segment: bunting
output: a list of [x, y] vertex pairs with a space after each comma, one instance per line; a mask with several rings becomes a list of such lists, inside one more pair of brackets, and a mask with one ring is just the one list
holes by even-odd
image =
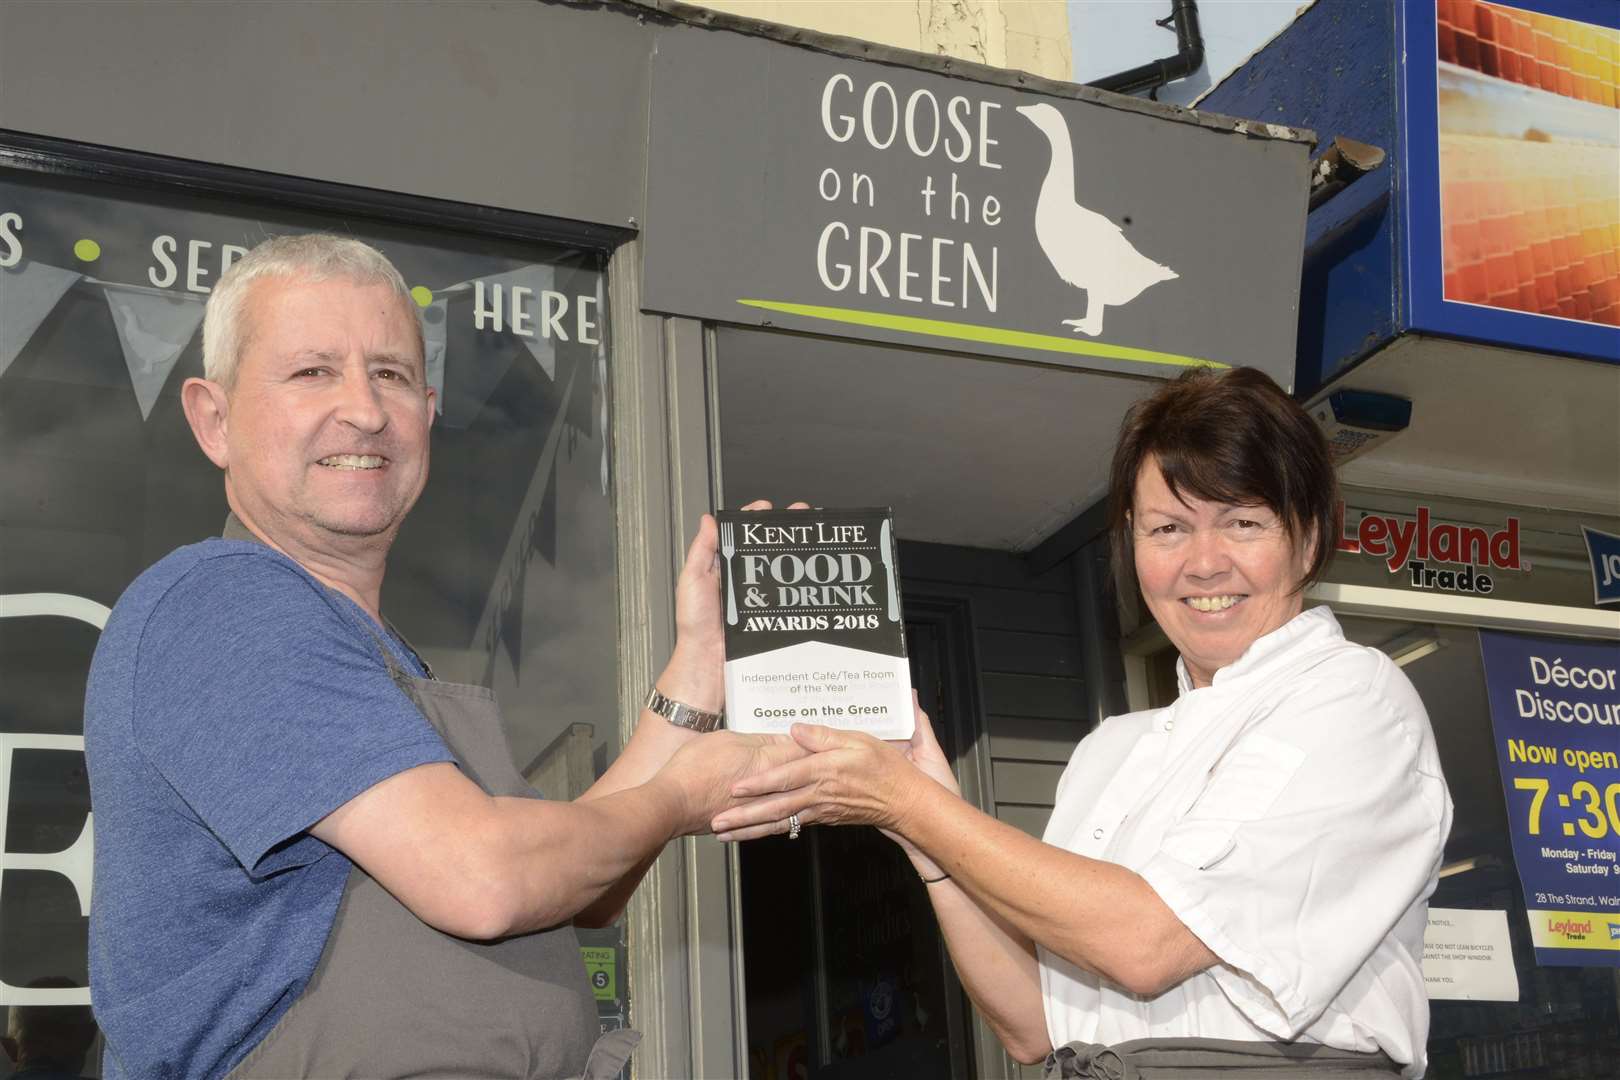
[[4, 373], [62, 297], [83, 276], [75, 271], [66, 270], [34, 261], [25, 261], [14, 267], [0, 271], [0, 376]]
[[430, 304], [422, 313], [422, 323], [424, 342], [425, 373], [429, 386], [436, 392], [436, 412], [442, 416], [444, 409], [444, 384], [448, 315], [448, 298], [441, 297]]
[[[188, 292], [106, 281], [37, 261], [23, 261], [16, 267], [0, 269], [0, 375], [4, 374], [69, 290], [81, 282], [103, 290], [143, 420], [147, 419], [179, 360], [198, 333], [208, 297]], [[432, 298], [421, 311], [427, 383], [437, 392], [437, 412], [444, 414], [451, 304], [483, 301], [471, 315], [521, 343], [547, 378], [555, 384], [559, 378], [556, 340], [542, 331], [548, 311], [547, 293], [555, 290], [556, 267], [533, 263], [517, 269], [463, 281], [437, 290], [420, 289], [424, 299]], [[601, 400], [601, 427], [605, 431], [605, 347], [597, 346], [593, 375], [596, 392], [574, 406], [590, 408], [592, 397]], [[601, 479], [605, 494], [607, 465], [605, 445]], [[515, 321], [533, 335], [512, 332]], [[571, 422], [588, 426], [591, 420], [575, 417]], [[472, 388], [475, 397], [492, 386]], [[597, 281], [599, 304], [604, 283]]]
[[[453, 293], [472, 292], [476, 304], [479, 295], [483, 298], [482, 311], [485, 319], [509, 330], [516, 324], [523, 325], [531, 336], [513, 334], [525, 346], [549, 379], [556, 381], [556, 355], [554, 340], [541, 332], [546, 313], [543, 294], [555, 286], [555, 268], [544, 264], [532, 264], [514, 270], [467, 280], [435, 292], [435, 296], [444, 298]], [[518, 305], [514, 305], [515, 288], [522, 290]]]
[[103, 284], [105, 293], [143, 420], [147, 419], [175, 364], [190, 342], [203, 318], [205, 298], [194, 294], [163, 291], [146, 287]]

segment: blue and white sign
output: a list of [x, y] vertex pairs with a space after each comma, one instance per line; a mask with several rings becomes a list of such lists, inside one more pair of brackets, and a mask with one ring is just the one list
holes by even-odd
[[1512, 843], [1539, 965], [1620, 967], [1620, 644], [1528, 636], [1481, 630], [1479, 635]]
[[1584, 526], [1582, 530], [1587, 545], [1593, 577], [1594, 603], [1599, 605], [1620, 603], [1620, 536], [1603, 532]]

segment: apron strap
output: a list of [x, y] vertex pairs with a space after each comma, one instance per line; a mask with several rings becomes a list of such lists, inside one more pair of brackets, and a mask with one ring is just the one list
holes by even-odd
[[[385, 615], [383, 622], [385, 628], [405, 649], [420, 667], [426, 679], [437, 681], [432, 669], [423, 656]], [[384, 649], [385, 657], [388, 650]], [[394, 669], [391, 663], [391, 671]]]
[[642, 1033], [631, 1029], [619, 1029], [603, 1033], [592, 1047], [583, 1072], [577, 1080], [616, 1080], [628, 1062], [634, 1049], [642, 1039]]
[[1385, 1078], [1399, 1075], [1401, 1067], [1382, 1051], [1370, 1053], [1343, 1050], [1320, 1044], [1186, 1038], [1128, 1040], [1111, 1046], [1093, 1043], [1073, 1042], [1054, 1050], [1046, 1059], [1043, 1076], [1050, 1080], [1187, 1080], [1213, 1072], [1235, 1080], [1286, 1080], [1293, 1077], [1330, 1078]]
[[[395, 659], [393, 652], [378, 634], [371, 620], [367, 617], [364, 628], [371, 636], [387, 666], [390, 675], [396, 682], [403, 678], [415, 677], [403, 669]], [[269, 546], [263, 539], [246, 527], [233, 512], [229, 511], [221, 535], [223, 539], [249, 542]], [[393, 635], [420, 666], [428, 680], [436, 679], [430, 667], [421, 655], [397, 629], [385, 617], [383, 621], [387, 632]]]

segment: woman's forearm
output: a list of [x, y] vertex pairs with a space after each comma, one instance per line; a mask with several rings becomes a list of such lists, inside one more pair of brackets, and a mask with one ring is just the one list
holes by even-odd
[[950, 879], [925, 886], [953, 964], [966, 992], [1006, 1049], [1017, 1060], [1027, 1064], [1041, 1060], [1051, 1049], [1042, 1001], [1034, 944], [988, 913]]
[[713, 826], [722, 839], [743, 840], [771, 833], [773, 824], [796, 812], [809, 824], [869, 824], [897, 834], [945, 872], [984, 912], [1010, 929], [1013, 940], [1029, 940], [1131, 991], [1153, 995], [1218, 962], [1140, 875], [1119, 865], [1086, 857], [1046, 844], [974, 808], [942, 782], [926, 774], [894, 748], [868, 736], [809, 725], [795, 725], [792, 736], [811, 756], [748, 777], [734, 785], [731, 793], [747, 802], [717, 815]]
[[1136, 993], [1155, 994], [1218, 961], [1137, 873], [1112, 863], [1088, 858], [1045, 844], [942, 791], [924, 789], [897, 826], [899, 832], [951, 877], [951, 881], [992, 920], [1005, 926], [1011, 939], [1036, 942], [1077, 965]]
[[[1041, 992], [1037, 959], [1033, 942], [987, 912], [952, 881], [949, 875], [923, 852], [902, 836], [884, 829], [884, 834], [899, 845], [924, 884], [954, 968], [967, 994], [1012, 1057], [1025, 1065], [1038, 1061], [1051, 1051]], [[959, 798], [961, 793], [952, 785], [946, 789]]]

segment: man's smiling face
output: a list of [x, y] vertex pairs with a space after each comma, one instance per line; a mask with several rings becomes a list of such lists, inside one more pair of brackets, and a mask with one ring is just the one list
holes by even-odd
[[243, 344], [232, 384], [228, 390], [226, 481], [233, 504], [278, 547], [320, 550], [375, 538], [387, 545], [426, 484], [434, 393], [426, 384], [423, 359], [409, 303], [386, 286], [333, 279], [313, 282], [301, 277], [264, 278], [251, 284], [243, 314]]

